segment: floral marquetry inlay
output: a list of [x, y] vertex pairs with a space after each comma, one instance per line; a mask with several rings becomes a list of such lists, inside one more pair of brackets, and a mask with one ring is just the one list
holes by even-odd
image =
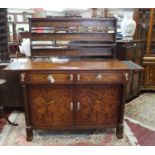
[[81, 85], [79, 88], [78, 95], [79, 93], [79, 101], [81, 105], [81, 107], [78, 116], [78, 123], [84, 125], [100, 125], [112, 123], [116, 123], [117, 121], [118, 116], [116, 115], [118, 114], [117, 112], [119, 104], [119, 91], [120, 87], [116, 85], [117, 86], [103, 85], [97, 85], [91, 86]]
[[44, 125], [45, 126], [68, 126], [72, 125], [72, 111], [70, 107], [70, 103], [72, 102], [72, 87], [70, 86], [66, 86], [61, 85], [57, 86], [49, 86], [51, 87], [46, 86], [42, 87], [44, 86], [38, 87], [40, 86], [31, 86], [30, 89], [29, 94], [31, 102], [31, 113], [33, 113], [32, 117], [32, 121], [34, 125], [36, 124], [40, 126]]

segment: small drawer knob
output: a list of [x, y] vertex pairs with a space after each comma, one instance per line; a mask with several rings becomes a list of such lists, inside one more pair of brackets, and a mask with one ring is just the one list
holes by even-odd
[[47, 80], [51, 82], [49, 83], [54, 83], [55, 81], [54, 77], [52, 75], [48, 75], [47, 79], [49, 79]]
[[73, 81], [73, 74], [70, 74], [70, 78], [69, 76], [70, 81]]
[[77, 102], [77, 109], [79, 112], [80, 108], [80, 102]]
[[100, 74], [99, 73], [96, 77], [97, 80], [101, 80], [102, 79], [102, 75]]
[[73, 102], [70, 102], [70, 110], [73, 111]]
[[127, 82], [129, 79], [129, 73], [124, 73], [124, 75]]
[[77, 74], [77, 81], [80, 81], [80, 74]]
[[21, 77], [21, 82], [24, 82], [25, 80], [25, 73], [23, 73], [19, 76]]

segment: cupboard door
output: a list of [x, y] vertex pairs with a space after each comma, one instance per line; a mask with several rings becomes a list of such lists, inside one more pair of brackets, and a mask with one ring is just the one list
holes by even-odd
[[111, 85], [113, 86], [107, 85], [103, 85], [99, 84], [97, 85], [79, 85], [78, 88], [78, 100], [76, 109], [77, 111], [77, 117], [76, 121], [77, 125], [82, 126], [94, 126], [99, 125], [97, 126], [108, 124], [116, 124], [117, 122], [118, 117], [119, 99], [119, 92], [120, 88], [119, 85]]
[[72, 126], [73, 122], [73, 103], [72, 99], [73, 93], [72, 95], [73, 89], [72, 91], [72, 86], [68, 85], [43, 85], [38, 86], [34, 85], [32, 85], [28, 87], [29, 99], [30, 107], [32, 124], [35, 126], [54, 127], [58, 128], [61, 127], [65, 127]]

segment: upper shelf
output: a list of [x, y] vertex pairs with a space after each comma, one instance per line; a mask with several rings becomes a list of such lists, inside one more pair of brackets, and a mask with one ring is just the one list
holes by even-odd
[[[60, 18], [31, 18], [29, 22], [30, 22], [30, 28], [31, 46], [31, 50], [32, 56], [36, 56], [40, 55], [43, 56], [44, 54], [50, 56], [106, 56], [111, 56], [115, 53], [114, 52], [116, 37], [116, 31], [117, 23], [116, 25], [117, 19], [115, 18], [62, 18], [58, 17]], [[44, 41], [49, 43], [42, 45], [42, 41], [43, 43]], [[36, 44], [35, 45], [36, 42], [40, 42]]]
[[31, 18], [30, 23], [31, 27], [63, 27], [61, 26], [66, 27], [88, 27], [93, 26], [97, 27], [101, 26], [108, 27], [116, 27], [116, 18]]

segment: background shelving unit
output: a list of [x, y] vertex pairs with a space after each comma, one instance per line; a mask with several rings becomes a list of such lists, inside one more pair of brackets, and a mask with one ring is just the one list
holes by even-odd
[[146, 32], [147, 32], [145, 45], [145, 53], [143, 59], [143, 65], [144, 69], [142, 83], [142, 90], [155, 90], [155, 58], [155, 9], [153, 8], [149, 9], [143, 9], [144, 13], [145, 11], [144, 17], [146, 24]]
[[8, 43], [8, 29], [7, 14], [7, 9], [5, 8], [1, 8], [0, 11], [0, 60], [2, 61], [0, 62], [9, 60]]

